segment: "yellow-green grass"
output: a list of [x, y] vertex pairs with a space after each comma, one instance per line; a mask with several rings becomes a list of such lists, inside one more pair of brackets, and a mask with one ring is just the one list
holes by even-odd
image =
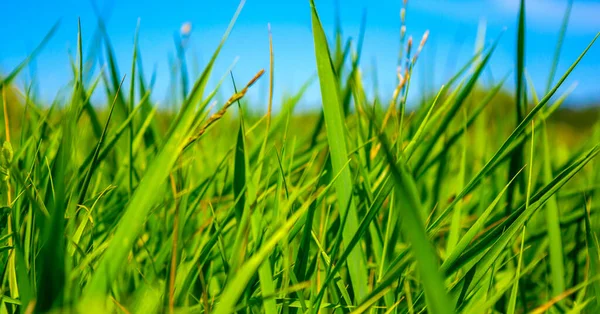
[[[60, 312], [201, 313], [347, 313], [474, 313], [511, 312], [594, 313], [600, 309], [598, 214], [600, 124], [587, 113], [579, 114], [561, 108], [571, 91], [556, 93], [587, 50], [563, 73], [555, 73], [570, 9], [566, 11], [546, 91], [538, 96], [526, 70], [525, 0], [520, 5], [514, 93], [505, 87], [508, 76], [487, 87], [480, 78], [500, 41], [482, 49], [433, 95], [410, 98], [412, 69], [417, 67], [417, 50], [428, 48], [425, 42], [407, 51], [412, 39], [402, 39], [401, 68], [396, 94], [368, 97], [360, 61], [364, 28], [358, 42], [345, 45], [339, 24], [334, 38], [326, 38], [315, 2], [307, 1], [306, 15], [311, 17], [316, 63], [311, 65], [318, 74], [295, 94], [273, 100], [273, 66], [277, 64], [277, 39], [272, 44], [270, 69], [256, 69], [256, 76], [244, 83], [232, 72], [216, 73], [219, 84], [211, 90], [213, 66], [243, 6], [242, 2], [216, 51], [199, 77], [189, 78], [185, 67], [178, 68], [171, 108], [160, 107], [153, 101], [152, 84], [137, 58], [143, 54], [134, 43], [131, 71], [121, 76], [102, 22], [100, 32], [108, 62], [89, 79], [81, 42], [87, 31], [79, 29], [77, 56], [72, 59], [73, 81], [66, 101], [41, 104], [29, 88], [16, 85], [15, 79], [51, 37], [53, 29], [29, 58], [0, 80], [2, 116], [0, 260], [2, 274], [0, 313]], [[318, 84], [323, 104], [310, 113], [296, 110], [310, 84]], [[269, 80], [269, 101], [249, 104], [243, 97], [257, 80]], [[236, 93], [220, 97], [222, 84], [233, 84]], [[379, 69], [395, 76], [397, 69]]]

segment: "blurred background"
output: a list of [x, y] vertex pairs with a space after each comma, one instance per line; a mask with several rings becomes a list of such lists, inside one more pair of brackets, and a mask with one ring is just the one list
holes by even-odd
[[[106, 50], [99, 35], [98, 19], [103, 20], [122, 76], [131, 68], [134, 35], [138, 19], [140, 24], [139, 43], [144, 73], [149, 81], [155, 72], [155, 85], [152, 97], [157, 104], [169, 108], [178, 87], [173, 84], [173, 65], [177, 59], [176, 47], [183, 25], [187, 34], [185, 53], [189, 75], [193, 78], [198, 75], [217, 45], [239, 2], [235, 0], [210, 1], [158, 0], [138, 1], [93, 0], [89, 1], [60, 0], [54, 1], [31, 0], [27, 1], [4, 1], [0, 15], [0, 74], [6, 74], [26, 58], [54, 24], [60, 20], [59, 29], [41, 53], [15, 83], [20, 86], [30, 86], [41, 101], [51, 102], [72, 78], [70, 58], [75, 58], [77, 42], [77, 19], [81, 19], [84, 49], [91, 75], [106, 61]], [[406, 18], [407, 36], [412, 36], [417, 46], [426, 29], [431, 32], [416, 69], [408, 106], [414, 105], [420, 98], [432, 93], [473, 55], [479, 33], [488, 45], [506, 29], [481, 83], [485, 86], [514, 71], [515, 65], [518, 0], [459, 0], [453, 1], [431, 0], [408, 1]], [[217, 62], [214, 78], [215, 82], [237, 58], [234, 74], [244, 82], [261, 68], [268, 68], [269, 57], [267, 24], [271, 23], [275, 53], [275, 111], [282, 96], [296, 91], [316, 72], [308, 1], [248, 0], [233, 32]], [[402, 1], [338, 0], [318, 0], [317, 5], [329, 36], [332, 41], [337, 20], [341, 21], [344, 36], [352, 38], [355, 46], [362, 22], [367, 21], [361, 66], [368, 91], [385, 99], [390, 97], [395, 86]], [[541, 95], [546, 91], [556, 44], [568, 0], [528, 0], [527, 7], [526, 68]], [[600, 0], [575, 0], [573, 5], [556, 76], [560, 77], [600, 29]], [[565, 104], [570, 108], [588, 108], [600, 102], [598, 75], [600, 71], [600, 45], [595, 45], [563, 85], [563, 91], [577, 81], [577, 87]], [[304, 110], [319, 109], [320, 103], [319, 85], [313, 82], [297, 109]], [[267, 80], [263, 80], [249, 95], [249, 102], [264, 108], [268, 92]], [[515, 81], [512, 75], [504, 87], [511, 93]], [[229, 83], [221, 90], [227, 95], [232, 91]]]

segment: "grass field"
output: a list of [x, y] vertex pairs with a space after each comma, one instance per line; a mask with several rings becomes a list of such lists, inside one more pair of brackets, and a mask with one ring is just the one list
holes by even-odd
[[[260, 70], [250, 82], [235, 81], [234, 73], [215, 73], [223, 84], [234, 84], [236, 91], [226, 102], [216, 101], [219, 90], [207, 88], [220, 45], [198, 78], [190, 78], [181, 70], [182, 99], [175, 112], [154, 106], [151, 95], [152, 87], [137, 61], [137, 43], [133, 49], [133, 61], [127, 76], [121, 78], [106, 36], [107, 63], [89, 83], [85, 81], [80, 29], [77, 55], [72, 59], [73, 81], [68, 102], [38, 103], [28, 89], [15, 86], [15, 79], [51, 37], [53, 30], [27, 60], [0, 79], [3, 109], [0, 200], [2, 207], [0, 229], [1, 313], [66, 312], [97, 313], [366, 313], [596, 313], [600, 312], [599, 172], [600, 125], [593, 120], [585, 130], [571, 128], [553, 117], [569, 94], [556, 92], [586, 52], [565, 72], [549, 78], [546, 93], [537, 95], [533, 87], [547, 82], [530, 82], [525, 67], [525, 11], [521, 6], [515, 69], [516, 90], [505, 89], [506, 78], [486, 89], [478, 83], [498, 41], [481, 49], [434, 95], [428, 96], [412, 110], [406, 109], [411, 73], [427, 40], [412, 42], [404, 33], [397, 87], [394, 94], [368, 98], [359, 64], [362, 40], [347, 46], [340, 33], [327, 40], [314, 3], [310, 0], [316, 64], [323, 108], [314, 114], [297, 114], [294, 110], [306, 89], [283, 99], [278, 114], [272, 114], [272, 96], [267, 104], [249, 104], [242, 99], [256, 80], [268, 80], [273, 95], [273, 52], [270, 69]], [[109, 100], [105, 104], [92, 103], [93, 94]], [[239, 12], [240, 6], [223, 38], [225, 42]], [[249, 108], [265, 108], [262, 115]]]

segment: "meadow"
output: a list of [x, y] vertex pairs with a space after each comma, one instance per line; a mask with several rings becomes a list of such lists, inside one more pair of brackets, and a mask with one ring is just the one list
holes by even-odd
[[[531, 82], [524, 64], [526, 34], [524, 0], [519, 15], [514, 90], [506, 87], [508, 75], [487, 88], [480, 84], [482, 73], [492, 58], [498, 41], [483, 46], [433, 95], [423, 95], [421, 102], [408, 108], [412, 70], [418, 65], [420, 51], [427, 48], [427, 37], [413, 41], [402, 32], [397, 87], [393, 94], [368, 96], [360, 67], [362, 39], [350, 43], [339, 31], [327, 38], [312, 0], [305, 13], [311, 15], [317, 76], [294, 94], [273, 100], [275, 58], [271, 44], [271, 66], [247, 82], [236, 81], [235, 72], [213, 73], [214, 64], [242, 8], [241, 3], [220, 43], [199, 77], [189, 78], [184, 68], [177, 77], [182, 91], [176, 110], [158, 107], [152, 100], [152, 84], [139, 63], [137, 37], [130, 68], [118, 69], [107, 34], [103, 39], [107, 63], [86, 83], [81, 28], [72, 67], [72, 82], [66, 102], [39, 103], [29, 88], [16, 85], [17, 78], [53, 36], [53, 28], [28, 59], [0, 78], [2, 98], [0, 226], [1, 313], [411, 313], [596, 313], [600, 312], [599, 172], [600, 126], [594, 117], [583, 130], [559, 119], [571, 90], [557, 92], [597, 38], [598, 34], [565, 73], [555, 73], [562, 44], [558, 42], [545, 94], [535, 90], [547, 82]], [[313, 113], [299, 113], [294, 110], [311, 83], [319, 84], [323, 104]], [[251, 104], [243, 98], [258, 80], [269, 81], [269, 101], [265, 104]], [[223, 102], [217, 97], [221, 84], [234, 84], [236, 92]], [[216, 88], [208, 88], [214, 74], [221, 78]], [[565, 17], [559, 38], [563, 37], [569, 19]], [[106, 103], [95, 103], [93, 95], [102, 95]], [[281, 109], [275, 114], [272, 103], [278, 101]]]

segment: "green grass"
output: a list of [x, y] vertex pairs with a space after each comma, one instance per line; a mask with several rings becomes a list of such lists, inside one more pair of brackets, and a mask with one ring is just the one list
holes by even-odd
[[[403, 69], [377, 69], [399, 77], [394, 94], [369, 96], [360, 63], [364, 26], [356, 44], [342, 35], [340, 20], [336, 24], [334, 37], [327, 38], [314, 1], [306, 1], [306, 16], [311, 16], [316, 62], [316, 74], [295, 94], [273, 100], [278, 40], [270, 38], [270, 67], [251, 78], [236, 77], [234, 66], [224, 74], [213, 89], [209, 89], [215, 63], [244, 5], [242, 1], [221, 41], [199, 77], [189, 78], [182, 43], [176, 43], [179, 60], [173, 60], [171, 107], [167, 109], [153, 102], [154, 73], [149, 80], [141, 66], [136, 28], [130, 73], [121, 75], [102, 21], [98, 35], [106, 48], [107, 64], [93, 73], [81, 46], [88, 30], [72, 30], [78, 39], [77, 56], [72, 57], [73, 77], [68, 100], [41, 104], [28, 86], [20, 87], [14, 82], [59, 27], [55, 25], [30, 56], [0, 80], [3, 122], [0, 161], [0, 270], [0, 313], [62, 312], [171, 313], [487, 313], [595, 313], [600, 310], [599, 180], [600, 124], [593, 120], [584, 137], [571, 138], [574, 131], [554, 119], [572, 89], [557, 93], [598, 36], [582, 52], [565, 73], [555, 73], [571, 9], [567, 8], [544, 95], [538, 95], [526, 69], [526, 6], [522, 0], [518, 20], [514, 95], [503, 88], [508, 76], [487, 87], [480, 79], [502, 41], [501, 35], [487, 48], [480, 39], [473, 57], [432, 95], [421, 95], [421, 102], [411, 103], [407, 94], [419, 89], [411, 79], [420, 49], [427, 49], [426, 38], [415, 52], [403, 32], [398, 63]], [[300, 114], [294, 111], [310, 84], [319, 84], [323, 103], [318, 112]], [[243, 98], [256, 81], [269, 79], [268, 103], [249, 103]], [[222, 97], [221, 86], [230, 79], [236, 93]]]

